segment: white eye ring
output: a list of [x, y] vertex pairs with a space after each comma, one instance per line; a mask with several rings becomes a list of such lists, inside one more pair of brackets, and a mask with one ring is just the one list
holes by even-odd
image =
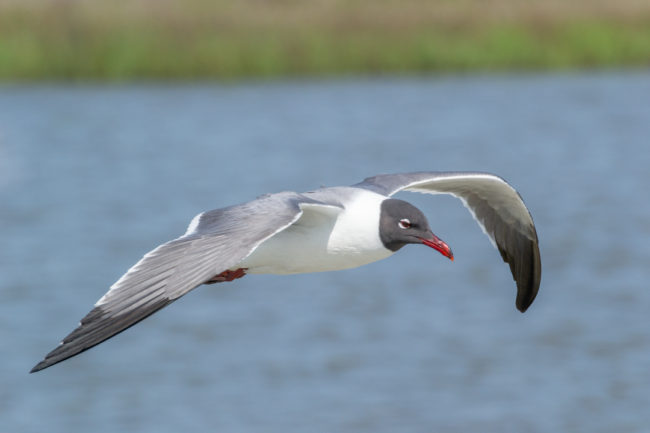
[[405, 218], [406, 219], [401, 219], [398, 224], [398, 226], [402, 229], [406, 229], [411, 228], [411, 224], [410, 220]]

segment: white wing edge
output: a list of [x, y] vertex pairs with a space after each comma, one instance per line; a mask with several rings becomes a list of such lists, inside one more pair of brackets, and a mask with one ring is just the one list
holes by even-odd
[[[511, 222], [517, 221], [521, 224], [534, 224], [531, 216], [521, 197], [515, 189], [501, 177], [486, 173], [467, 173], [465, 174], [457, 173], [446, 175], [439, 175], [430, 179], [414, 181], [391, 193], [392, 195], [402, 190], [427, 194], [446, 194], [451, 195], [459, 199], [467, 210], [468, 210], [483, 232], [489, 239], [493, 246], [498, 249], [496, 242], [492, 234], [488, 232], [483, 222], [478, 218], [474, 209], [470, 207], [465, 197], [453, 189], [460, 187], [463, 180], [483, 180], [497, 184], [501, 188], [505, 187], [511, 194], [507, 196], [507, 200], [502, 203], [509, 211]], [[531, 240], [538, 241], [534, 236], [527, 232], [521, 232]], [[477, 188], [477, 184], [471, 184], [472, 192], [482, 192]], [[444, 185], [449, 182], [454, 184], [453, 188], [444, 188]], [[502, 211], [500, 215], [505, 218], [506, 216]], [[434, 187], [436, 184], [440, 185], [439, 189]], [[484, 192], [490, 188], [486, 187], [483, 191]], [[422, 185], [427, 185], [427, 187], [419, 187]]]

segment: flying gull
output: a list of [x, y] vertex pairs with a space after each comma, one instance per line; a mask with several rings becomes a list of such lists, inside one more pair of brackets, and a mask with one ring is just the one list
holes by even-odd
[[374, 176], [352, 186], [323, 188], [305, 193], [285, 192], [265, 195], [246, 203], [204, 212], [193, 218], [185, 234], [152, 250], [131, 268], [103, 295], [75, 329], [30, 372], [36, 372], [83, 352], [132, 326], [200, 285], [229, 281], [254, 273], [287, 274], [337, 270], [356, 267], [388, 257], [407, 244], [424, 244], [453, 260], [453, 254], [448, 245], [433, 234], [423, 213], [408, 202], [390, 197], [401, 190], [432, 194], [450, 194], [460, 199], [509, 265], [517, 287], [516, 306], [522, 313], [531, 305], [538, 291], [541, 277], [541, 264], [536, 230], [531, 215], [516, 190], [500, 177], [488, 173], [466, 172], [417, 172]]

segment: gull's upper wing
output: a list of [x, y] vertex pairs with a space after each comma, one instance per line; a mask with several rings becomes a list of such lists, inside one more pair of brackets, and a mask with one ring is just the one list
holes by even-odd
[[326, 204], [299, 194], [288, 192], [264, 196], [250, 202], [222, 209], [205, 212], [194, 218], [184, 236], [161, 245], [147, 254], [120, 278], [81, 321], [78, 327], [73, 331], [30, 372], [36, 372], [73, 356], [102, 342], [142, 320], [222, 272], [234, 266], [248, 256], [263, 242], [296, 222], [304, 212], [318, 212], [319, 208], [329, 212], [338, 205]]
[[462, 172], [418, 172], [412, 173], [381, 175], [368, 178], [354, 186], [371, 190], [384, 195], [390, 196], [402, 190], [434, 194], [450, 194], [460, 199], [467, 208], [501, 254], [504, 261], [508, 263], [517, 286], [516, 306], [522, 312], [526, 310], [534, 300], [539, 288], [541, 277], [541, 263], [536, 230], [531, 215], [516, 190], [500, 177], [486, 173]]

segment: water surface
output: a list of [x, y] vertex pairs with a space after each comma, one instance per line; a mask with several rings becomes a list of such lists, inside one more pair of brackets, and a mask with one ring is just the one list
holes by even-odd
[[[650, 73], [633, 73], [260, 83], [233, 85], [33, 85], [0, 87], [0, 333], [4, 356], [0, 368], [0, 421], [4, 432], [124, 431], [317, 432], [645, 432], [650, 424], [650, 342], [649, 325], [650, 201], [646, 199], [650, 178]], [[251, 275], [232, 283], [202, 287], [133, 328], [86, 353], [32, 376], [26, 372], [68, 332], [117, 278], [151, 248], [183, 233], [191, 218], [201, 211], [248, 200], [267, 192], [351, 184], [376, 173], [418, 170], [480, 170], [498, 173], [518, 187], [536, 221], [541, 244], [543, 275], [539, 298], [524, 316], [514, 308], [515, 287], [505, 264], [460, 203], [452, 197], [400, 194], [424, 210], [435, 232], [452, 246], [457, 260], [452, 263], [430, 250], [413, 246], [384, 261], [353, 270], [296, 276]]]

